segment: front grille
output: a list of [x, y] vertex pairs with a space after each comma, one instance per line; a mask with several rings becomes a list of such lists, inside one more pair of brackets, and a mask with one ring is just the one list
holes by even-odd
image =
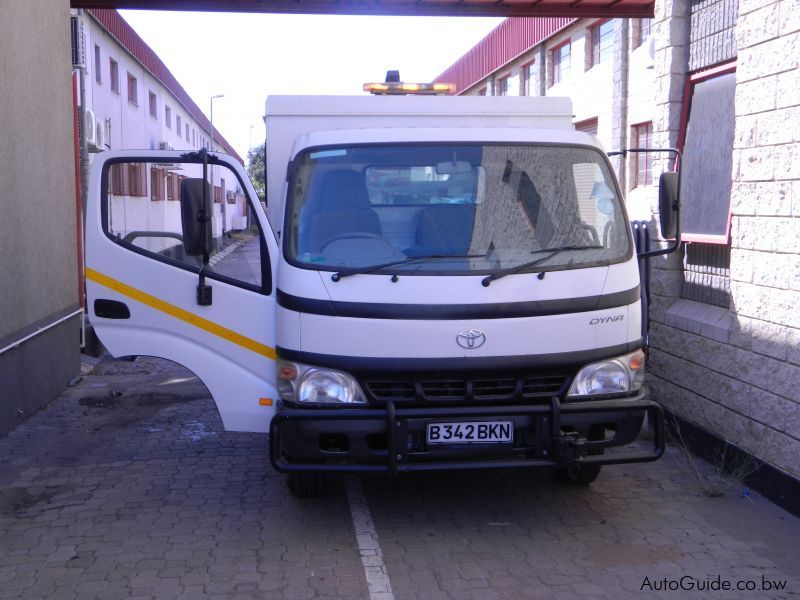
[[362, 381], [363, 387], [372, 400], [380, 403], [390, 401], [401, 403], [499, 402], [544, 399], [560, 395], [564, 392], [572, 377], [572, 373], [547, 371], [542, 373], [507, 374], [490, 376], [476, 375], [472, 377], [462, 376], [457, 377], [451, 376], [434, 377], [429, 375], [421, 375], [416, 377], [376, 376], [365, 377]]

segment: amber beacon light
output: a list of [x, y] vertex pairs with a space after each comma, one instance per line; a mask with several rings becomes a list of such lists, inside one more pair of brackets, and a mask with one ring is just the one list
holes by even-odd
[[375, 95], [449, 95], [455, 93], [455, 84], [449, 83], [409, 83], [400, 81], [399, 75], [399, 71], [387, 71], [386, 82], [368, 83], [363, 84], [363, 91], [371, 93]]

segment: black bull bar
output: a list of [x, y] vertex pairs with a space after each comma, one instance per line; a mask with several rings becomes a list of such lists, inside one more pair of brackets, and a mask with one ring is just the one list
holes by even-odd
[[[283, 406], [270, 423], [270, 460], [274, 468], [281, 472], [320, 471], [346, 473], [393, 473], [413, 471], [524, 467], [550, 467], [572, 464], [615, 464], [649, 462], [661, 457], [665, 448], [664, 420], [663, 411], [657, 403], [647, 400], [618, 399], [562, 403], [554, 396], [549, 404], [504, 406], [398, 407], [391, 401], [383, 407], [356, 409], [299, 409]], [[534, 457], [514, 457], [510, 459], [466, 457], [447, 460], [417, 460], [408, 451], [408, 422], [413, 419], [422, 420], [456, 419], [466, 421], [481, 418], [510, 417], [537, 417], [545, 426], [550, 439], [549, 452], [540, 452]], [[300, 422], [383, 421], [387, 450], [373, 453], [366, 462], [320, 454], [320, 458], [331, 462], [287, 460], [282, 454], [281, 431], [283, 425]], [[607, 454], [600, 453], [606, 448], [623, 445], [631, 440], [620, 442], [614, 437], [602, 440], [589, 440], [575, 433], [562, 433], [562, 421], [571, 417], [590, 423], [641, 419], [646, 413], [653, 428], [653, 447], [647, 450], [624, 451]]]

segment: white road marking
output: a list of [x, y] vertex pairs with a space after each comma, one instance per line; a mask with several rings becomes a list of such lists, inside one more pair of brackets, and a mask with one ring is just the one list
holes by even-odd
[[394, 596], [372, 517], [365, 499], [360, 481], [356, 476], [348, 476], [345, 481], [346, 489], [355, 533], [368, 588], [370, 600], [394, 600]]

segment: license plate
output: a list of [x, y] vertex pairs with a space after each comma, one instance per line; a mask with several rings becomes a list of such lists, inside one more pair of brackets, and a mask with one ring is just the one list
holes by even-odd
[[427, 428], [427, 444], [482, 443], [507, 443], [513, 441], [513, 422], [507, 421], [487, 421], [485, 422], [450, 422], [428, 423]]

